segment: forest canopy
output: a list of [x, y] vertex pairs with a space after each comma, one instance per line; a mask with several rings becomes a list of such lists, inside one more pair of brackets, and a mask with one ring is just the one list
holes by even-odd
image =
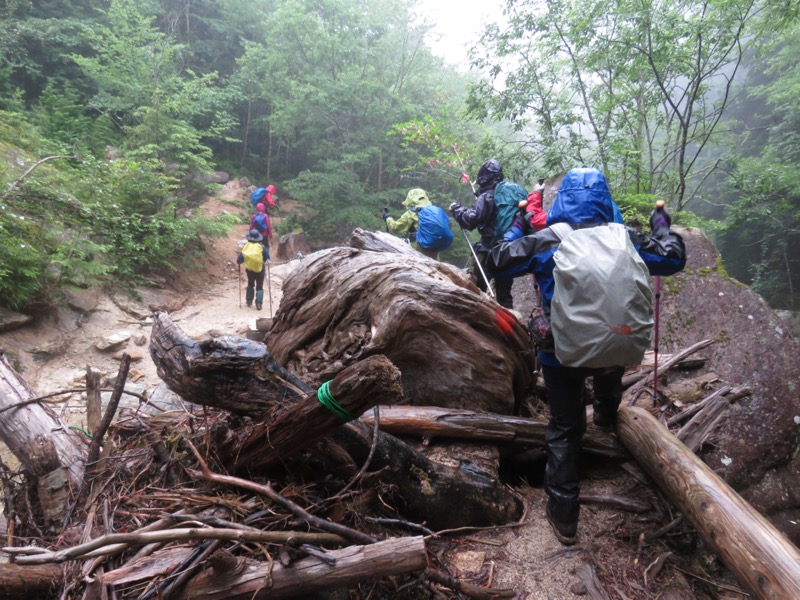
[[[507, 177], [529, 187], [539, 177], [552, 177], [573, 166], [602, 167], [625, 216], [639, 221], [658, 197], [666, 200], [678, 223], [698, 223], [689, 211], [703, 217], [719, 243], [730, 274], [750, 284], [775, 307], [797, 309], [800, 181], [797, 174], [799, 96], [796, 66], [800, 45], [795, 4], [734, 0], [628, 3], [623, 0], [508, 1], [472, 49], [472, 69], [465, 75], [430, 52], [431, 29], [410, 0], [135, 0], [10, 2], [0, 8], [0, 143], [5, 160], [0, 165], [0, 299], [15, 308], [48, 301], [64, 286], [135, 282], [154, 272], [180, 267], [202, 250], [202, 237], [223, 233], [232, 221], [189, 217], [189, 210], [208, 190], [200, 175], [219, 169], [260, 184], [275, 183], [304, 208], [283, 221], [283, 233], [302, 227], [316, 248], [345, 241], [354, 227], [382, 229], [381, 208], [399, 206], [409, 188], [424, 187], [434, 203], [470, 202], [471, 189], [461, 180], [489, 156], [502, 160]], [[462, 264], [467, 249], [459, 237], [446, 259]]]

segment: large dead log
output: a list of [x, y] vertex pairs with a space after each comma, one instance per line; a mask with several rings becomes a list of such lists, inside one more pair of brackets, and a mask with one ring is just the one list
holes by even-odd
[[533, 385], [531, 354], [527, 330], [513, 314], [476, 289], [463, 273], [449, 265], [420, 256], [339, 247], [317, 252], [305, 258], [285, 279], [282, 301], [266, 343], [277, 361], [316, 387], [346, 366], [373, 354], [384, 354], [401, 370], [405, 404], [445, 406], [508, 414], [530, 393]]
[[71, 491], [80, 488], [85, 466], [86, 450], [77, 437], [59, 417], [46, 404], [25, 402], [37, 396], [21, 376], [11, 367], [4, 354], [0, 353], [0, 438], [35, 480], [38, 488], [38, 498], [46, 520], [51, 522], [60, 520], [67, 508]]
[[199, 342], [188, 337], [172, 321], [167, 313], [155, 312], [150, 342], [150, 352], [158, 374], [168, 385], [171, 390], [185, 399], [196, 403], [219, 408], [242, 415], [257, 415], [277, 407], [291, 399], [298, 399], [308, 390], [304, 382], [283, 368], [270, 354], [264, 344], [234, 336], [222, 336]]
[[[298, 448], [317, 441], [308, 428], [297, 427], [292, 411], [305, 399], [307, 409], [312, 403], [308, 395], [315, 394], [316, 390], [278, 365], [262, 344], [228, 336], [224, 342], [197, 344], [176, 327], [164, 312], [155, 316], [151, 338], [151, 354], [161, 377], [170, 388], [192, 402], [229, 410], [254, 417], [264, 436], [251, 435], [245, 450], [249, 457], [269, 456], [268, 465], [277, 454], [286, 459], [290, 447]], [[433, 461], [395, 437], [379, 431], [369, 469], [381, 472], [382, 481], [395, 486], [404, 503], [404, 513], [426, 520], [434, 528], [498, 524], [518, 520], [523, 508], [516, 496], [494, 476], [467, 462], [456, 467]], [[359, 464], [364, 464], [373, 446], [372, 429], [358, 422], [336, 428], [329, 433]], [[375, 390], [367, 377], [385, 378], [388, 370], [369, 371], [355, 364], [350, 368], [357, 376], [339, 375], [353, 385], [334, 387], [338, 401], [349, 406], [345, 391], [357, 398], [366, 398], [367, 394], [356, 390]], [[281, 438], [280, 449], [271, 446], [272, 431], [282, 436], [272, 422], [273, 418], [287, 419], [287, 438]], [[371, 398], [374, 403], [396, 400], [396, 388], [386, 380], [383, 394], [376, 394]], [[238, 442], [228, 440], [225, 435], [227, 446], [226, 455], [234, 455]], [[323, 426], [314, 435], [321, 436], [326, 432]], [[281, 393], [281, 382], [290, 387]], [[372, 359], [361, 361], [366, 365], [374, 364]], [[224, 361], [217, 358], [221, 351]]]
[[[487, 441], [503, 444], [544, 448], [547, 424], [546, 420], [432, 407], [395, 406], [389, 407], [381, 406], [380, 411], [380, 426], [383, 431], [408, 436]], [[629, 454], [616, 438], [599, 430], [588, 428], [583, 440], [583, 450], [592, 454], [614, 458], [630, 458]], [[359, 420], [368, 425], [374, 424], [374, 418], [371, 413], [364, 413]]]
[[4, 600], [45, 600], [58, 597], [60, 588], [64, 575], [60, 566], [56, 565], [22, 566], [9, 563], [0, 564], [0, 597]]
[[219, 553], [210, 559], [211, 567], [188, 582], [177, 598], [197, 600], [247, 600], [307, 597], [315, 592], [353, 586], [362, 581], [424, 570], [427, 564], [424, 540], [421, 536], [391, 539], [364, 546], [354, 546], [325, 552], [332, 561], [324, 562], [315, 557], [304, 558], [288, 568], [282, 565], [250, 560], [224, 553]]
[[800, 551], [765, 518], [754, 509], [647, 411], [639, 408], [621, 407], [616, 431], [618, 436], [656, 483], [690, 521], [726, 566], [756, 598], [775, 600], [800, 597]]

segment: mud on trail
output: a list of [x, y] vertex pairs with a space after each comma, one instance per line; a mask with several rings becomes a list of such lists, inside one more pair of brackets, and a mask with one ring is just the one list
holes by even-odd
[[[737, 586], [688, 525], [681, 524], [659, 539], [644, 540], [676, 517], [634, 467], [624, 470], [618, 462], [595, 459], [586, 465], [582, 493], [596, 495], [618, 494], [650, 504], [652, 510], [639, 514], [587, 503], [582, 509], [578, 545], [566, 549], [555, 539], [544, 517], [543, 465], [540, 458], [531, 461], [517, 460], [507, 472], [505, 484], [513, 486], [525, 503], [525, 514], [520, 523], [489, 529], [465, 529], [439, 538], [435, 543], [437, 559], [447, 566], [451, 574], [474, 584], [513, 590], [515, 599], [567, 600], [575, 597], [644, 599], [655, 598], [743, 598]], [[107, 387], [113, 384], [122, 351], [131, 355], [130, 389], [150, 394], [160, 382], [148, 351], [152, 310], [166, 310], [185, 333], [195, 339], [223, 334], [245, 335], [257, 317], [270, 317], [270, 294], [273, 315], [280, 302], [284, 278], [300, 261], [270, 264], [269, 295], [267, 283], [262, 311], [243, 305], [245, 278], [236, 266], [236, 258], [246, 234], [251, 206], [235, 180], [225, 185], [219, 195], [208, 199], [200, 209], [208, 215], [234, 214], [242, 218], [226, 238], [205, 240], [207, 254], [199, 258], [192, 269], [164, 279], [159, 285], [137, 290], [141, 300], [87, 289], [70, 297], [69, 305], [39, 316], [33, 325], [0, 334], [0, 345], [38, 395], [82, 387], [87, 365], [105, 374]], [[81, 391], [55, 398], [54, 406], [74, 426], [85, 427], [85, 398]], [[97, 342], [117, 333], [128, 340], [107, 351], [98, 351]], [[291, 202], [284, 202], [272, 222], [278, 224], [292, 208]], [[139, 410], [139, 402], [131, 396], [123, 396], [123, 405], [129, 410]], [[593, 588], [592, 571], [600, 581], [606, 597]], [[515, 292], [530, 288], [528, 281], [515, 283]]]

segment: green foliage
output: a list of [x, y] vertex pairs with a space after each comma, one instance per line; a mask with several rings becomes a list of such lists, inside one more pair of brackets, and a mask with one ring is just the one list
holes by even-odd
[[[22, 171], [34, 161], [16, 148], [17, 163], [25, 163], [24, 167], [7, 168], [0, 179], [1, 189], [8, 189], [0, 201], [0, 266], [0, 294], [5, 304], [17, 308], [33, 302], [49, 302], [56, 287], [98, 285], [108, 281], [123, 283], [143, 280], [148, 272], [185, 268], [202, 250], [201, 236], [219, 236], [227, 232], [235, 220], [232, 216], [214, 219], [201, 217], [185, 218], [178, 209], [184, 202], [175, 195], [178, 180], [163, 173], [158, 161], [138, 161], [121, 158], [111, 161], [99, 160], [87, 155], [79, 160], [62, 160], [43, 163], [21, 180]], [[34, 124], [20, 124], [18, 116], [0, 112], [0, 148], [21, 130], [26, 132], [26, 144], [36, 155], [53, 144]]]
[[616, 181], [619, 188], [634, 193], [650, 193], [664, 196], [679, 212], [694, 192], [689, 180], [698, 169], [699, 156], [715, 138], [720, 117], [731, 99], [731, 86], [747, 48], [759, 41], [751, 34], [758, 15], [751, 0], [682, 1], [675, 3], [632, 3], [627, 0], [604, 1], [588, 0], [556, 0], [545, 3], [515, 3], [506, 26], [489, 28], [483, 37], [483, 53], [475, 62], [490, 72], [490, 79], [474, 84], [469, 102], [474, 114], [510, 120], [516, 131], [531, 132], [525, 141], [541, 159], [546, 172], [562, 171], [577, 165], [595, 165]]

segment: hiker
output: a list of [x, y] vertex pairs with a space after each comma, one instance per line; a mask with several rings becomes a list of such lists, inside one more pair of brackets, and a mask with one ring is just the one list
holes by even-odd
[[[482, 164], [478, 171], [476, 182], [478, 189], [475, 193], [476, 197], [475, 203], [472, 208], [467, 208], [458, 203], [452, 203], [449, 208], [454, 219], [462, 229], [472, 230], [477, 228], [481, 235], [480, 240], [472, 246], [475, 254], [470, 258], [470, 266], [479, 288], [483, 291], [487, 292], [487, 283], [484, 278], [475, 273], [482, 268], [486, 274], [485, 264], [489, 253], [498, 240], [502, 241], [502, 233], [497, 237], [495, 230], [497, 222], [497, 211], [495, 205], [495, 188], [503, 181], [504, 176], [501, 164], [495, 159], [489, 159]], [[494, 277], [497, 302], [502, 306], [509, 309], [513, 309], [513, 299], [511, 292], [513, 277]], [[475, 255], [480, 263], [476, 264]]]
[[519, 210], [513, 221], [511, 228], [504, 234], [503, 241], [512, 241], [530, 233], [544, 229], [546, 226], [546, 220], [547, 214], [543, 209], [544, 179], [540, 178], [538, 183], [524, 201], [519, 202]]
[[[548, 213], [543, 209], [544, 187], [544, 178], [540, 178], [537, 185], [533, 189], [524, 202], [520, 202], [520, 212], [515, 218], [511, 228], [504, 234], [504, 242], [512, 241], [536, 231], [540, 231], [548, 226], [547, 219]], [[611, 199], [614, 217], [613, 222], [623, 224], [622, 214], [617, 204]]]
[[277, 208], [277, 197], [275, 194], [276, 189], [274, 185], [271, 184], [265, 187], [260, 187], [253, 191], [251, 195], [251, 205], [256, 206], [260, 203], [264, 203], [266, 207], [273, 208], [273, 209]]
[[[542, 290], [541, 308], [534, 311], [528, 326], [537, 343], [537, 356], [542, 368], [550, 414], [546, 435], [547, 461], [544, 487], [548, 496], [546, 515], [558, 540], [566, 546], [576, 542], [579, 507], [580, 447], [586, 424], [584, 385], [586, 377], [593, 377], [593, 422], [600, 428], [614, 429], [622, 393], [622, 378], [625, 366], [639, 364], [649, 344], [653, 324], [651, 298], [647, 275], [670, 275], [684, 269], [686, 258], [682, 237], [670, 231], [671, 218], [665, 210], [655, 210], [650, 220], [651, 236], [616, 223], [611, 196], [602, 173], [596, 169], [573, 169], [567, 173], [547, 217], [548, 227], [514, 241], [502, 243], [493, 249], [488, 261], [489, 271], [510, 277], [533, 272]], [[567, 261], [567, 249], [595, 236], [602, 240], [615, 235], [621, 245], [620, 255], [628, 257], [630, 263], [606, 264], [603, 247], [584, 244], [585, 253], [579, 266]], [[631, 355], [629, 346], [617, 346], [600, 357], [601, 341], [572, 343], [579, 333], [593, 333], [591, 317], [600, 322], [599, 332], [614, 344], [637, 344]], [[599, 272], [604, 269], [610, 274], [606, 284], [593, 287], [591, 279], [581, 272], [579, 280], [565, 279], [580, 266]], [[616, 319], [602, 322], [606, 315], [598, 313], [598, 306], [610, 311], [609, 305], [627, 313], [636, 309], [639, 321]], [[570, 293], [588, 297], [578, 308], [592, 307], [584, 312], [561, 306]], [[619, 294], [637, 294], [635, 306], [620, 304]], [[634, 285], [614, 285], [622, 276]], [[624, 270], [618, 266], [633, 264]]]
[[249, 229], [258, 231], [262, 237], [262, 241], [267, 253], [267, 259], [269, 259], [269, 247], [273, 232], [269, 216], [266, 212], [266, 206], [262, 203], [258, 203], [256, 206], [256, 212], [251, 217]]
[[[420, 231], [420, 217], [422, 209], [433, 206], [424, 190], [420, 188], [414, 188], [408, 192], [403, 204], [407, 209], [399, 218], [395, 219], [386, 207], [383, 211], [382, 216], [386, 223], [387, 231], [392, 234], [400, 236], [405, 236], [414, 249], [431, 258], [438, 260], [440, 251], [446, 249], [452, 239], [452, 234], [449, 235], [449, 242], [444, 239], [438, 242], [427, 239], [425, 231]], [[446, 227], [447, 231], [439, 233], [446, 238], [449, 231], [449, 224], [444, 223], [439, 226]], [[447, 220], [447, 214], [442, 212], [445, 223]], [[430, 247], [426, 248], [423, 244]]]
[[246, 297], [246, 306], [251, 306], [255, 298], [255, 309], [261, 310], [263, 302], [263, 287], [265, 276], [264, 266], [269, 260], [269, 254], [267, 248], [261, 243], [263, 239], [261, 234], [253, 228], [246, 236], [247, 241], [238, 256], [237, 264], [244, 264], [247, 278]]

